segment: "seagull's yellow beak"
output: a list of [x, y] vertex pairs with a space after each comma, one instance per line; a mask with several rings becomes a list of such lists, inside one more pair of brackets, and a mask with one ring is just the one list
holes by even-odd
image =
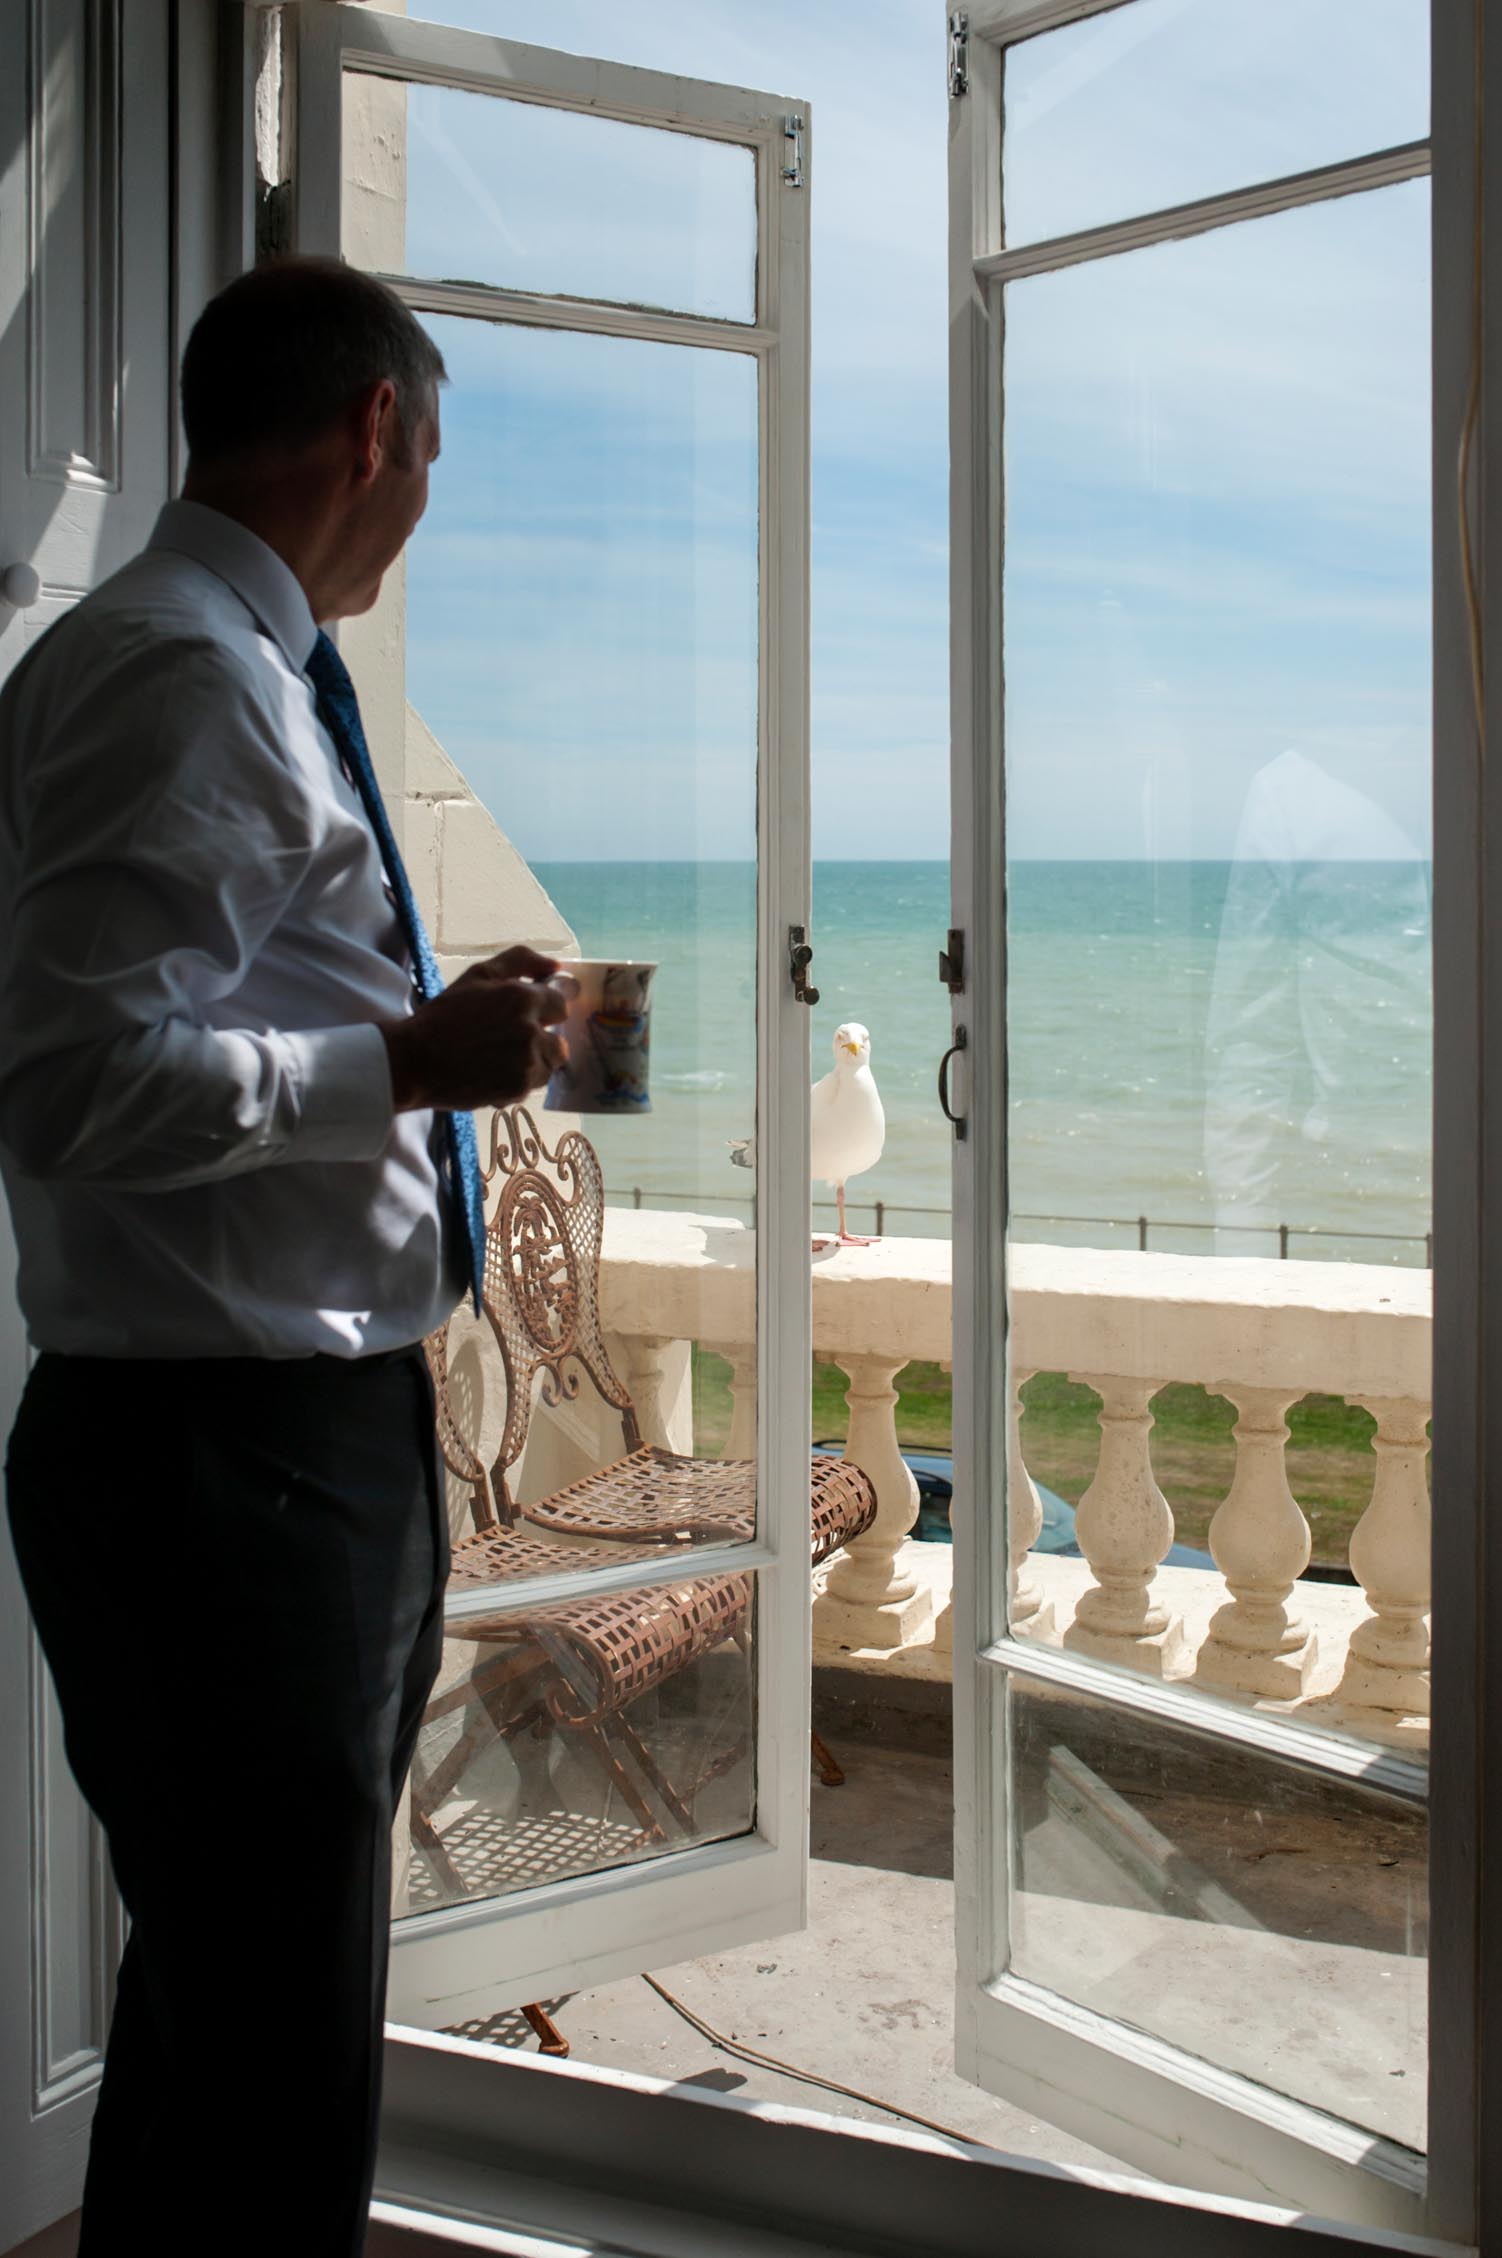
[[855, 1057], [859, 1057], [861, 1052], [861, 1045], [856, 1042], [847, 1042], [845, 1047], [849, 1054]]

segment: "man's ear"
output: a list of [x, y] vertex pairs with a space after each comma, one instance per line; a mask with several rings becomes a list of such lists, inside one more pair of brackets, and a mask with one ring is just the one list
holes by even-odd
[[368, 483], [375, 477], [384, 462], [400, 452], [400, 433], [396, 389], [391, 379], [381, 379], [357, 397], [352, 407], [356, 452], [354, 465], [357, 482]]

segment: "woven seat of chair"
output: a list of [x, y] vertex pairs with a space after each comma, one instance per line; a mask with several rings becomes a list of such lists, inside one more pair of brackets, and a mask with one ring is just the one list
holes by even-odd
[[812, 1564], [817, 1567], [841, 1547], [873, 1525], [877, 1510], [877, 1497], [871, 1478], [861, 1468], [841, 1458], [816, 1457], [811, 1462]]
[[[540, 1815], [509, 1817], [480, 1804], [444, 1826], [440, 1839], [444, 1860], [462, 1886], [465, 1898], [495, 1897], [576, 1874], [591, 1874], [640, 1858], [656, 1848], [653, 1837], [638, 1825], [558, 1811]], [[408, 1905], [414, 1913], [457, 1901], [452, 1887], [437, 1873], [419, 1845], [415, 1845], [408, 1878]]]
[[743, 1630], [752, 1604], [752, 1579], [743, 1575], [688, 1580], [651, 1588], [637, 1588], [528, 1610], [525, 1629], [549, 1655], [557, 1674], [544, 1695], [549, 1713], [561, 1724], [573, 1728], [592, 1725], [619, 1711]]
[[[750, 1541], [755, 1532], [755, 1464], [751, 1461], [694, 1459], [647, 1446], [520, 1511], [533, 1526], [611, 1543], [654, 1539], [658, 1544]], [[843, 1459], [819, 1457], [811, 1461], [812, 1561], [816, 1566], [873, 1523], [877, 1507], [874, 1485], [862, 1470]]]
[[609, 1541], [649, 1538], [659, 1544], [750, 1541], [755, 1529], [756, 1487], [754, 1461], [691, 1459], [651, 1446], [645, 1446], [539, 1501], [519, 1508], [522, 1518], [537, 1527]]
[[[457, 1540], [453, 1546], [449, 1583], [451, 1589], [470, 1590], [521, 1579], [552, 1575], [585, 1567], [619, 1566], [624, 1555], [620, 1546], [563, 1543], [515, 1528], [508, 1530], [490, 1529], [475, 1531]], [[641, 1547], [646, 1558], [654, 1556], [661, 1548], [649, 1543]]]

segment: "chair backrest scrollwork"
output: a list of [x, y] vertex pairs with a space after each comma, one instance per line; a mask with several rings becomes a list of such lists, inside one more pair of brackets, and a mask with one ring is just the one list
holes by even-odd
[[602, 1169], [593, 1145], [577, 1130], [565, 1132], [551, 1151], [525, 1107], [497, 1110], [485, 1180], [491, 1191], [481, 1300], [504, 1362], [507, 1390], [506, 1424], [492, 1476], [506, 1520], [514, 1515], [508, 1477], [525, 1447], [535, 1381], [540, 1372], [542, 1402], [552, 1405], [578, 1397], [581, 1371], [604, 1402], [621, 1414], [625, 1448], [635, 1450], [641, 1439], [632, 1399], [610, 1363], [601, 1329], [599, 1279], [605, 1201]]

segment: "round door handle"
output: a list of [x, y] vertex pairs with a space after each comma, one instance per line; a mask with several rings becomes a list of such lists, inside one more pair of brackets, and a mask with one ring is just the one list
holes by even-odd
[[24, 610], [36, 603], [41, 590], [41, 579], [34, 566], [26, 562], [16, 562], [7, 567], [0, 575], [0, 593], [6, 602], [18, 610]]
[[951, 1107], [949, 1091], [949, 1070], [951, 1059], [968, 1049], [968, 1033], [963, 1025], [954, 1029], [954, 1040], [941, 1059], [938, 1071], [938, 1097], [941, 1110], [953, 1127], [956, 1141], [964, 1141], [967, 1131], [966, 1119], [956, 1114]]

